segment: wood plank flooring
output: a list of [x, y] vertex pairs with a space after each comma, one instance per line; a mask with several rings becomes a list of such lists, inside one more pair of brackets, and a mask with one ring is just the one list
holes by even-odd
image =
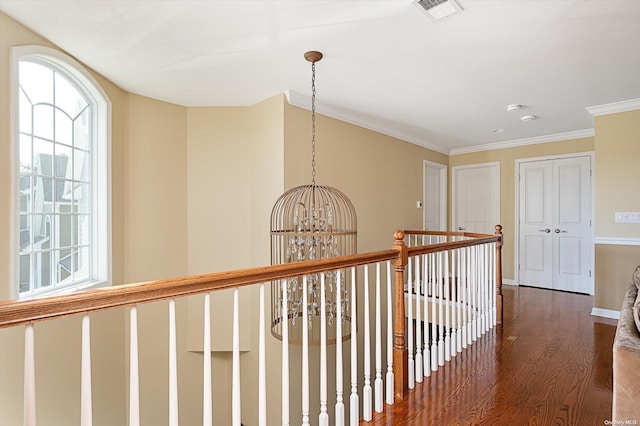
[[602, 425], [611, 418], [612, 394], [612, 348], [616, 321], [590, 316], [594, 297], [534, 288], [504, 286], [504, 324], [492, 330], [421, 383], [417, 383], [407, 399], [385, 408], [385, 412], [378, 414], [366, 425], [437, 425], [441, 426], [458, 425]]

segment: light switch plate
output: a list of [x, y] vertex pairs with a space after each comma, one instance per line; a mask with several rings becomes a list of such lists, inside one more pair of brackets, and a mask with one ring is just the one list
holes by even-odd
[[640, 212], [616, 212], [615, 215], [615, 223], [640, 223]]

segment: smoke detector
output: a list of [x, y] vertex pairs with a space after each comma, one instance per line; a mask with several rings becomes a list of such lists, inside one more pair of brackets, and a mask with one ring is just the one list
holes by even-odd
[[450, 16], [463, 10], [456, 0], [419, 0], [415, 3], [425, 11], [426, 11], [427, 16], [434, 21], [440, 20]]

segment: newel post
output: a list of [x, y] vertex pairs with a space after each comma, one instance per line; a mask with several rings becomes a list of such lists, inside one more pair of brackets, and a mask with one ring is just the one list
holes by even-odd
[[408, 393], [408, 352], [405, 340], [405, 309], [404, 286], [404, 271], [408, 261], [408, 248], [403, 242], [405, 235], [403, 231], [398, 230], [394, 234], [395, 241], [392, 248], [398, 251], [398, 257], [393, 261], [395, 272], [395, 287], [394, 302], [395, 308], [394, 324], [393, 363], [394, 381], [395, 397], [399, 399], [405, 399]]
[[498, 324], [503, 324], [503, 305], [502, 282], [502, 269], [501, 252], [503, 243], [503, 239], [502, 226], [498, 224], [495, 227], [495, 235], [499, 236], [499, 239], [496, 244], [496, 316], [496, 320]]

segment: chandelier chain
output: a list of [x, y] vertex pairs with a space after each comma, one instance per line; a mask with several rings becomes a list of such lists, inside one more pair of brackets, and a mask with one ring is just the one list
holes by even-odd
[[315, 127], [315, 100], [316, 96], [315, 79], [315, 62], [312, 62], [312, 165], [311, 163], [312, 169], [312, 185], [316, 186], [315, 185], [315, 136], [316, 132]]

